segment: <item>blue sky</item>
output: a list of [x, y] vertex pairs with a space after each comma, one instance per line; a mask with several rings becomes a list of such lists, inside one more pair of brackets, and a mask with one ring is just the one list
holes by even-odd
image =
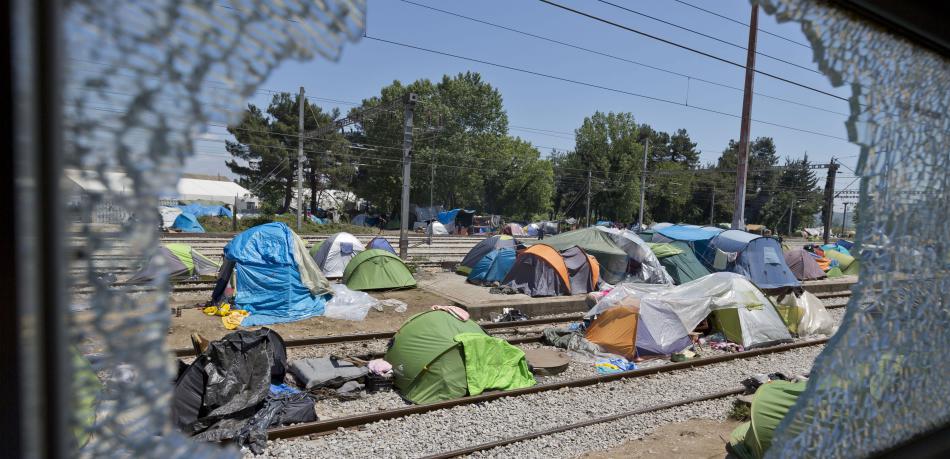
[[[573, 148], [572, 132], [594, 111], [630, 112], [640, 121], [666, 132], [685, 127], [702, 152], [702, 162], [714, 162], [730, 139], [739, 138], [739, 119], [680, 106], [568, 83], [364, 39], [355, 44], [347, 44], [339, 61], [286, 62], [262, 85], [264, 90], [296, 92], [303, 85], [310, 97], [356, 102], [377, 94], [380, 88], [397, 80], [409, 82], [422, 78], [437, 80], [443, 75], [475, 70], [502, 93], [512, 133], [533, 143], [546, 155], [552, 147], [565, 150]], [[742, 92], [618, 61], [435, 12], [396, 0], [368, 0], [367, 35], [684, 103], [690, 104], [736, 115], [741, 113]], [[681, 73], [741, 88], [745, 70], [532, 0], [412, 0], [421, 3]], [[772, 136], [782, 157], [798, 158], [807, 153], [811, 160], [824, 163], [834, 156], [853, 169], [860, 150], [846, 141], [845, 116], [758, 96], [754, 97], [752, 118], [826, 134], [833, 138], [752, 122], [752, 137]], [[592, 0], [557, 0], [566, 5], [743, 64], [746, 51]], [[846, 98], [850, 95], [849, 87], [833, 88], [813, 64], [811, 49], [760, 32], [757, 51], [806, 67], [799, 68], [758, 55], [756, 65], [758, 69]], [[670, 0], [641, 1], [611, 0], [613, 3], [746, 47], [748, 28]], [[847, 102], [756, 74], [755, 91], [840, 113], [848, 113]], [[219, 142], [198, 142], [197, 156], [188, 163], [188, 172], [230, 174], [223, 162], [224, 145]], [[747, 0], [685, 0], [747, 24], [751, 8]], [[780, 24], [761, 11], [758, 28], [804, 44], [808, 42], [796, 24]], [[853, 172], [845, 167], [839, 175], [839, 190], [852, 181]], [[262, 92], [248, 101], [266, 107], [271, 95]], [[348, 104], [314, 100], [326, 108], [349, 109]], [[211, 128], [210, 136], [223, 136], [221, 128]], [[520, 129], [525, 127], [555, 132], [545, 133]]]

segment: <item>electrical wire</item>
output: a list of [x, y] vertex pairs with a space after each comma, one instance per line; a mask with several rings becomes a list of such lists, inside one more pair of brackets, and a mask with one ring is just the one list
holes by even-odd
[[[627, 95], [655, 101], [735, 118], [741, 118], [740, 116], [722, 111], [662, 98], [587, 82], [553, 75], [531, 70], [464, 56], [386, 39], [365, 35], [364, 38], [393, 45], [430, 53], [478, 63], [550, 79]], [[847, 138], [820, 132], [752, 118], [752, 121], [758, 123], [839, 140], [847, 142]]]
[[[747, 47], [737, 44], [728, 41], [705, 33], [664, 20], [633, 9], [616, 4], [606, 0], [597, 0], [601, 3], [609, 5], [615, 8], [623, 10], [676, 28], [682, 30], [731, 46], [747, 52]], [[822, 74], [821, 72], [813, 68], [808, 67], [780, 58], [757, 51], [754, 54], [773, 60], [801, 69], [818, 74]]]
[[[738, 24], [748, 28], [749, 24], [698, 6], [682, 0], [672, 0], [678, 3], [709, 14]], [[794, 40], [768, 31], [761, 28], [756, 29], [762, 33], [769, 35], [811, 50], [811, 46], [805, 43]]]
[[[648, 64], [642, 62], [589, 48], [521, 30], [465, 15], [408, 0], [399, 0], [405, 3], [433, 11], [489, 26], [570, 48], [649, 69], [681, 77], [690, 80], [694, 80], [708, 84], [736, 91], [743, 92], [744, 88], [710, 80], [694, 75], [687, 74]], [[807, 104], [761, 92], [753, 91], [755, 95], [786, 103], [820, 111], [843, 116], [850, 116], [846, 113]]]
[[[745, 69], [748, 68], [743, 64], [703, 51], [627, 26], [618, 23], [601, 17], [566, 6], [550, 0], [538, 0], [538, 1], [563, 10], [624, 30], [682, 49], [707, 57], [714, 60], [740, 68]], [[754, 72], [762, 75], [771, 78], [818, 93], [844, 101], [850, 101], [847, 97], [840, 96], [772, 73], [756, 69], [749, 69]]]

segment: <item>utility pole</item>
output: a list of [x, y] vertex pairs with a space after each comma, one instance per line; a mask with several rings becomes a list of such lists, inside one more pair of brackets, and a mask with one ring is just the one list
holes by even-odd
[[646, 174], [648, 158], [648, 154], [650, 146], [650, 138], [646, 137], [643, 156], [643, 165], [641, 173], [641, 184], [640, 203], [637, 232], [641, 231], [643, 227], [643, 221], [645, 200], [646, 180]]
[[745, 230], [744, 216], [745, 204], [745, 194], [748, 169], [748, 158], [751, 115], [757, 32], [758, 3], [753, 3], [750, 18], [743, 100], [740, 134], [737, 156], [737, 175], [735, 199], [735, 208], [731, 229]]
[[589, 227], [590, 225], [590, 209], [591, 187], [591, 171], [590, 168], [588, 171], [587, 188], [586, 213], [585, 214], [586, 226]]
[[304, 95], [305, 91], [302, 85], [299, 90], [298, 103], [299, 107], [298, 114], [299, 135], [298, 140], [297, 173], [296, 172], [297, 188], [296, 202], [297, 212], [297, 232], [301, 231], [303, 212], [302, 214], [303, 180], [303, 169], [304, 155], [303, 150], [304, 124], [304, 109], [305, 99]]
[[840, 234], [844, 236], [846, 229], [846, 220], [848, 208], [850, 202], [844, 202], [844, 213], [842, 219], [842, 225]]
[[[430, 165], [430, 182], [429, 186], [430, 190], [430, 207], [429, 205], [430, 210], [434, 208], [434, 193], [433, 189], [434, 181], [434, 163]], [[428, 239], [427, 243], [431, 246], [432, 242], [432, 233], [431, 228], [428, 232]]]
[[416, 93], [408, 93], [405, 100], [404, 115], [403, 158], [403, 174], [401, 204], [400, 241], [399, 242], [399, 255], [403, 260], [407, 259], [408, 243], [409, 204], [410, 196], [410, 181], [413, 134], [413, 123], [414, 109], [417, 98]]
[[232, 231], [236, 233], [238, 227], [237, 223], [239, 199], [237, 193], [234, 199], [234, 203], [232, 211]]
[[793, 204], [790, 204], [789, 212], [788, 229], [788, 235], [791, 236], [792, 234], [793, 211]]
[[832, 158], [829, 164], [824, 193], [825, 193], [825, 201], [823, 211], [823, 220], [824, 243], [826, 244], [830, 243], [830, 235], [832, 223], [834, 195], [834, 190], [836, 174], [839, 166], [834, 158]]
[[715, 226], [715, 221], [714, 223], [715, 215], [715, 186], [713, 186], [711, 192], [710, 216], [710, 226]]

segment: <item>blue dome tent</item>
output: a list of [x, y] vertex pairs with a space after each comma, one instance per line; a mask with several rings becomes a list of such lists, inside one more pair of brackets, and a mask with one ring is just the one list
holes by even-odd
[[183, 232], [194, 233], [203, 233], [206, 231], [198, 221], [195, 215], [187, 212], [183, 212], [177, 216], [172, 226], [173, 229], [177, 229]]
[[505, 278], [515, 262], [516, 255], [516, 251], [512, 246], [493, 250], [481, 258], [468, 275], [467, 281], [476, 284], [500, 282]]
[[761, 289], [771, 289], [787, 287], [798, 287], [800, 283], [786, 263], [781, 246], [777, 240], [770, 237], [766, 237], [737, 230], [726, 230], [710, 240], [703, 251], [696, 251], [700, 260], [714, 271], [727, 271], [737, 273], [745, 276]]
[[368, 244], [365, 246], [367, 250], [374, 249], [378, 249], [387, 251], [397, 255], [396, 251], [393, 247], [385, 238], [378, 236], [370, 240]]

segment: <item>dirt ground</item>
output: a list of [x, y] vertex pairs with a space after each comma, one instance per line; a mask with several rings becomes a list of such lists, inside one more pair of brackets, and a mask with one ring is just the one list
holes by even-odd
[[725, 444], [730, 434], [741, 422], [729, 420], [723, 422], [711, 420], [695, 419], [683, 422], [664, 425], [642, 439], [630, 441], [606, 451], [594, 452], [581, 456], [585, 459], [604, 459], [623, 458], [627, 459], [650, 458], [708, 458], [726, 458]]
[[[365, 319], [359, 322], [315, 317], [291, 323], [268, 325], [285, 339], [371, 332], [396, 331], [409, 316], [423, 311], [435, 304], [449, 304], [444, 298], [424, 290], [416, 288], [412, 289], [370, 294], [379, 299], [398, 299], [408, 304], [408, 311], [399, 314], [388, 308], [382, 312], [371, 309]], [[167, 342], [170, 348], [191, 347], [190, 335], [196, 332], [209, 339], [218, 339], [230, 331], [223, 327], [220, 317], [208, 316], [202, 313], [201, 308], [195, 306], [207, 302], [207, 293], [200, 293], [196, 295], [178, 296], [172, 302], [172, 306], [182, 306], [181, 317], [172, 317]], [[259, 327], [247, 327], [253, 329]]]

